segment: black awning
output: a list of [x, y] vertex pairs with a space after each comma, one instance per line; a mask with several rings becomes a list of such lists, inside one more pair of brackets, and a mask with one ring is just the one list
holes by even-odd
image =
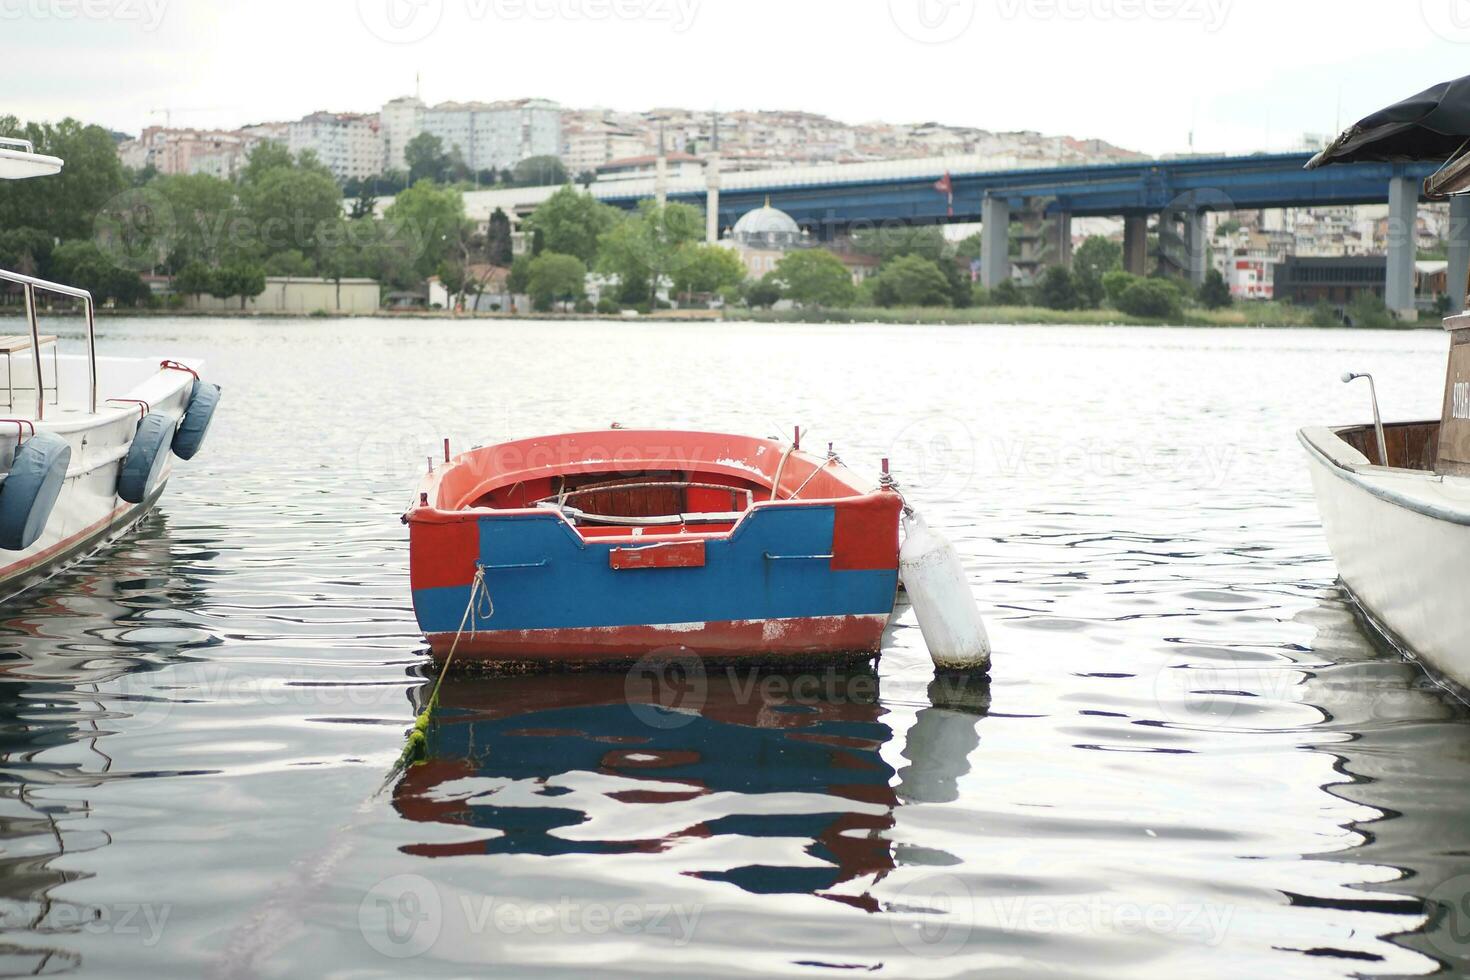
[[1339, 163], [1362, 162], [1438, 162], [1450, 160], [1470, 141], [1470, 76], [1440, 84], [1368, 116], [1352, 126], [1306, 165], [1308, 169]]

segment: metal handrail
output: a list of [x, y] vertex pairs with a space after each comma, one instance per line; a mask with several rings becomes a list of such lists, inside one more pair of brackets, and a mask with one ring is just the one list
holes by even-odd
[[95, 337], [95, 302], [89, 291], [0, 269], [0, 281], [22, 285], [24, 294], [26, 314], [31, 338], [32, 357], [37, 391], [36, 420], [42, 420], [44, 413], [44, 387], [42, 381], [39, 325], [35, 297], [35, 291], [39, 290], [82, 300], [86, 317], [89, 384], [89, 414], [96, 415], [98, 398], [98, 380]]

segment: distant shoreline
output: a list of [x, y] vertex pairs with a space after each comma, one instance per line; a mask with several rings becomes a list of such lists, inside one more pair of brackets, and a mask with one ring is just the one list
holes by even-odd
[[[1323, 326], [1310, 322], [1310, 310], [1277, 306], [1262, 308], [1235, 306], [1216, 311], [1190, 310], [1174, 320], [1128, 316], [1115, 310], [1054, 310], [1037, 307], [982, 307], [959, 309], [937, 308], [854, 308], [838, 309], [713, 311], [709, 310], [666, 310], [634, 317], [593, 313], [457, 313], [441, 310], [380, 310], [369, 313], [299, 313], [287, 312], [100, 309], [98, 318], [258, 319], [383, 319], [463, 321], [494, 320], [593, 321], [616, 323], [660, 322], [731, 322], [820, 324], [1058, 326], [1242, 328], [1265, 329], [1353, 329], [1339, 325]], [[1400, 324], [1386, 329], [1441, 329], [1441, 320], [1431, 315], [1413, 323]]]

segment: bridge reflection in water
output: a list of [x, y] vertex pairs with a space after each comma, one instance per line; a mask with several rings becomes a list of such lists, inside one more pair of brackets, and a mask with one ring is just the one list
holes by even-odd
[[[901, 754], [909, 761], [896, 772], [883, 750], [894, 737], [878, 695], [878, 677], [868, 672], [835, 672], [797, 678], [742, 669], [697, 671], [683, 688], [631, 675], [609, 674], [446, 679], [428, 736], [428, 760], [405, 773], [394, 789], [394, 806], [407, 819], [458, 825], [486, 832], [458, 842], [408, 846], [408, 852], [431, 857], [479, 854], [617, 854], [666, 851], [685, 841], [730, 838], [728, 866], [686, 871], [705, 880], [722, 881], [754, 894], [813, 894], [872, 912], [880, 909], [869, 889], [897, 866], [889, 834], [901, 802], [953, 800], [978, 738], [975, 724], [989, 702], [984, 681], [956, 682], [967, 710], [924, 709]], [[674, 822], [641, 811], [633, 819], [624, 804], [669, 805]], [[762, 839], [757, 856], [737, 839]], [[959, 863], [939, 854], [936, 863]]]

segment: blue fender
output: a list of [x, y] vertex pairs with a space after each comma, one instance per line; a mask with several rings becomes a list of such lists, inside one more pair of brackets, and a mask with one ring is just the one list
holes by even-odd
[[14, 461], [0, 489], [0, 550], [19, 551], [28, 548], [38, 540], [44, 530], [63, 486], [71, 458], [71, 448], [65, 439], [55, 433], [37, 432], [17, 449]]
[[163, 413], [149, 413], [140, 422], [132, 444], [123, 462], [118, 480], [117, 493], [122, 500], [135, 504], [142, 503], [157, 486], [167, 462], [169, 447], [174, 435], [175, 421]]
[[221, 387], [195, 379], [189, 401], [183, 417], [173, 438], [172, 451], [182, 460], [191, 460], [201, 448], [221, 395]]

